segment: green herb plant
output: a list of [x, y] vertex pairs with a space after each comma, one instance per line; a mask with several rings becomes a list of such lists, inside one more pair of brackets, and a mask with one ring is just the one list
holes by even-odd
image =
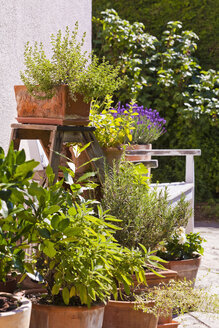
[[[117, 112], [116, 110], [112, 108], [112, 99], [108, 94], [104, 100], [102, 104], [96, 101], [93, 101], [91, 106], [90, 119], [91, 122], [90, 125], [95, 126], [96, 130], [94, 132], [95, 136], [97, 139], [101, 147], [105, 148], [114, 147], [121, 147], [127, 140], [132, 141], [132, 136], [131, 131], [133, 128], [134, 119], [133, 121], [134, 116], [139, 114], [134, 113], [132, 110], [126, 111], [126, 115], [114, 116]], [[103, 110], [100, 112], [100, 108]]]
[[147, 248], [154, 249], [163, 239], [168, 237], [172, 232], [174, 228], [186, 225], [190, 214], [189, 205], [182, 197], [177, 205], [172, 207], [169, 203], [167, 190], [163, 193], [149, 188], [149, 178], [146, 176], [147, 170], [143, 164], [135, 164], [128, 162], [122, 162], [118, 167], [114, 166], [112, 170], [106, 170], [105, 178], [105, 182], [102, 189], [103, 195], [101, 203], [104, 210], [108, 210], [110, 214], [117, 217], [120, 221], [114, 223], [122, 229], [116, 231], [115, 237], [121, 245], [131, 248], [136, 247], [140, 243]]
[[90, 102], [92, 98], [104, 98], [107, 93], [111, 94], [123, 84], [122, 80], [118, 78], [119, 70], [111, 65], [103, 58], [101, 63], [96, 56], [92, 56], [82, 49], [85, 41], [85, 32], [81, 40], [77, 42], [78, 26], [77, 22], [72, 34], [67, 26], [63, 36], [60, 29], [56, 35], [51, 35], [52, 56], [51, 59], [47, 58], [42, 43], [36, 43], [33, 48], [28, 41], [25, 47], [24, 58], [24, 63], [26, 67], [25, 71], [20, 73], [21, 79], [31, 94], [39, 98], [50, 98], [54, 95], [55, 91], [54, 87], [65, 84], [69, 86], [72, 98], [76, 101], [78, 93], [84, 96], [84, 102]]
[[[156, 316], [164, 317], [168, 317], [172, 313], [177, 315], [195, 311], [202, 312], [215, 313], [219, 313], [219, 298], [217, 294], [213, 295], [207, 291], [203, 288], [193, 288], [191, 281], [178, 281], [172, 280], [167, 284], [161, 284], [152, 288], [148, 288], [144, 293], [139, 296], [136, 296], [136, 310], [143, 310], [144, 312], [153, 314]], [[154, 302], [154, 305], [150, 307], [146, 303], [151, 301]]]

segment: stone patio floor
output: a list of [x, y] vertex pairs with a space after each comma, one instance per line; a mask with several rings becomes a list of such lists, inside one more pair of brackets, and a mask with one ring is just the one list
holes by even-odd
[[[204, 244], [204, 248], [205, 252], [201, 263], [196, 281], [196, 286], [204, 287], [213, 293], [214, 295], [216, 292], [219, 296], [219, 222], [195, 222], [195, 232], [200, 232], [200, 235], [206, 239], [206, 241]], [[195, 313], [185, 314], [175, 319], [181, 323], [178, 328], [219, 328], [219, 315], [213, 314], [208, 314], [193, 312]]]

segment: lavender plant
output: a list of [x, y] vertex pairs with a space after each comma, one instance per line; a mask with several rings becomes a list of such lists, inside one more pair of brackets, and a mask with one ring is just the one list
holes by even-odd
[[166, 120], [160, 117], [159, 112], [150, 108], [148, 109], [143, 106], [139, 106], [137, 103], [131, 102], [130, 104], [126, 104], [126, 106], [119, 104], [117, 109], [114, 109], [114, 113], [111, 113], [116, 117], [126, 115], [130, 112], [138, 114], [133, 117], [133, 128], [131, 131], [132, 137], [131, 141], [127, 140], [125, 141], [134, 144], [147, 144], [151, 143], [159, 138], [163, 134], [166, 132], [165, 126]]

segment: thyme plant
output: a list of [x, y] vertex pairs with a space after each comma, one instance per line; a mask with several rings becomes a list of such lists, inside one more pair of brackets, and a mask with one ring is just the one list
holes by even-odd
[[114, 91], [119, 89], [123, 83], [122, 79], [118, 78], [119, 72], [119, 67], [115, 68], [107, 61], [103, 58], [101, 63], [95, 55], [93, 57], [85, 51], [83, 51], [83, 47], [85, 40], [85, 32], [80, 42], [77, 40], [78, 28], [78, 23], [76, 23], [75, 28], [71, 33], [67, 26], [63, 36], [60, 29], [56, 35], [51, 35], [52, 56], [51, 59], [47, 58], [42, 42], [39, 45], [36, 41], [33, 47], [27, 41], [24, 54], [24, 63], [26, 67], [25, 71], [20, 73], [21, 79], [31, 94], [39, 98], [51, 98], [54, 94], [54, 87], [64, 84], [68, 85], [73, 99], [76, 100], [76, 93], [82, 94], [85, 102], [89, 102], [93, 98], [104, 98], [106, 94], [113, 94]]

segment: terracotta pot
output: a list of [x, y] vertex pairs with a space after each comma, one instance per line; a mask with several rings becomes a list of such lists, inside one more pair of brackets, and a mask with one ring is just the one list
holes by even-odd
[[63, 85], [56, 87], [55, 95], [50, 99], [38, 99], [30, 95], [27, 90], [25, 86], [19, 85], [21, 86], [14, 86], [16, 102], [17, 102], [17, 115], [18, 113], [17, 121], [20, 123], [48, 124], [61, 125], [86, 125], [89, 123], [89, 119], [90, 105], [83, 102], [83, 97], [78, 94], [76, 95], [77, 101], [73, 101], [70, 95], [68, 86]]
[[15, 277], [7, 276], [6, 282], [0, 281], [0, 292], [12, 293], [16, 290], [17, 286], [17, 279]]
[[[148, 287], [151, 287], [159, 285], [161, 283], [167, 283], [172, 279], [176, 279], [177, 277], [177, 272], [172, 270], [167, 270], [165, 271], [160, 271], [159, 274], [160, 274], [164, 277], [160, 277], [155, 274], [152, 272], [146, 272], [145, 274], [146, 280]], [[132, 277], [135, 287], [137, 284], [137, 283], [135, 275], [133, 275]]]
[[61, 306], [46, 305], [33, 304], [31, 317], [30, 328], [83, 328], [102, 328], [103, 319], [104, 311], [104, 305], [94, 306], [89, 309], [86, 307]]
[[197, 275], [198, 269], [200, 265], [201, 261], [201, 257], [200, 257], [192, 259], [184, 260], [168, 261], [170, 262], [166, 263], [163, 264], [166, 268], [177, 271], [178, 279], [185, 280], [183, 279], [194, 281], [194, 284]]
[[149, 144], [145, 145], [128, 145], [126, 146], [126, 150], [125, 159], [129, 161], [146, 161], [151, 159], [151, 155], [140, 155], [142, 154], [136, 155], [132, 154], [131, 151], [146, 150], [151, 150], [152, 148], [152, 144]]
[[27, 298], [14, 296], [15, 295], [7, 294], [11, 296], [10, 297], [18, 299], [21, 303], [21, 306], [13, 310], [8, 312], [0, 313], [0, 328], [29, 328], [31, 312], [31, 308], [32, 304], [31, 303]]
[[105, 309], [103, 324], [103, 328], [156, 328], [157, 326], [158, 319], [152, 314], [145, 313], [141, 310], [134, 310], [134, 302], [116, 301], [109, 301]]
[[179, 324], [177, 321], [172, 320], [171, 322], [162, 324], [158, 324], [157, 327], [158, 328], [177, 328]]
[[102, 148], [104, 154], [106, 158], [107, 162], [112, 168], [113, 165], [114, 160], [116, 162], [120, 161], [121, 158], [123, 154], [124, 150], [121, 148], [114, 147], [111, 147], [107, 148]]
[[[140, 155], [135, 155], [130, 152], [134, 151], [143, 150], [148, 150], [152, 149], [152, 144], [149, 144], [145, 145], [127, 145], [126, 147], [125, 160], [132, 162], [133, 161], [139, 161], [139, 162], [143, 161], [147, 161], [151, 160], [151, 155], [144, 155], [138, 154]], [[149, 177], [151, 173], [151, 169], [149, 168], [148, 168], [148, 175]]]

